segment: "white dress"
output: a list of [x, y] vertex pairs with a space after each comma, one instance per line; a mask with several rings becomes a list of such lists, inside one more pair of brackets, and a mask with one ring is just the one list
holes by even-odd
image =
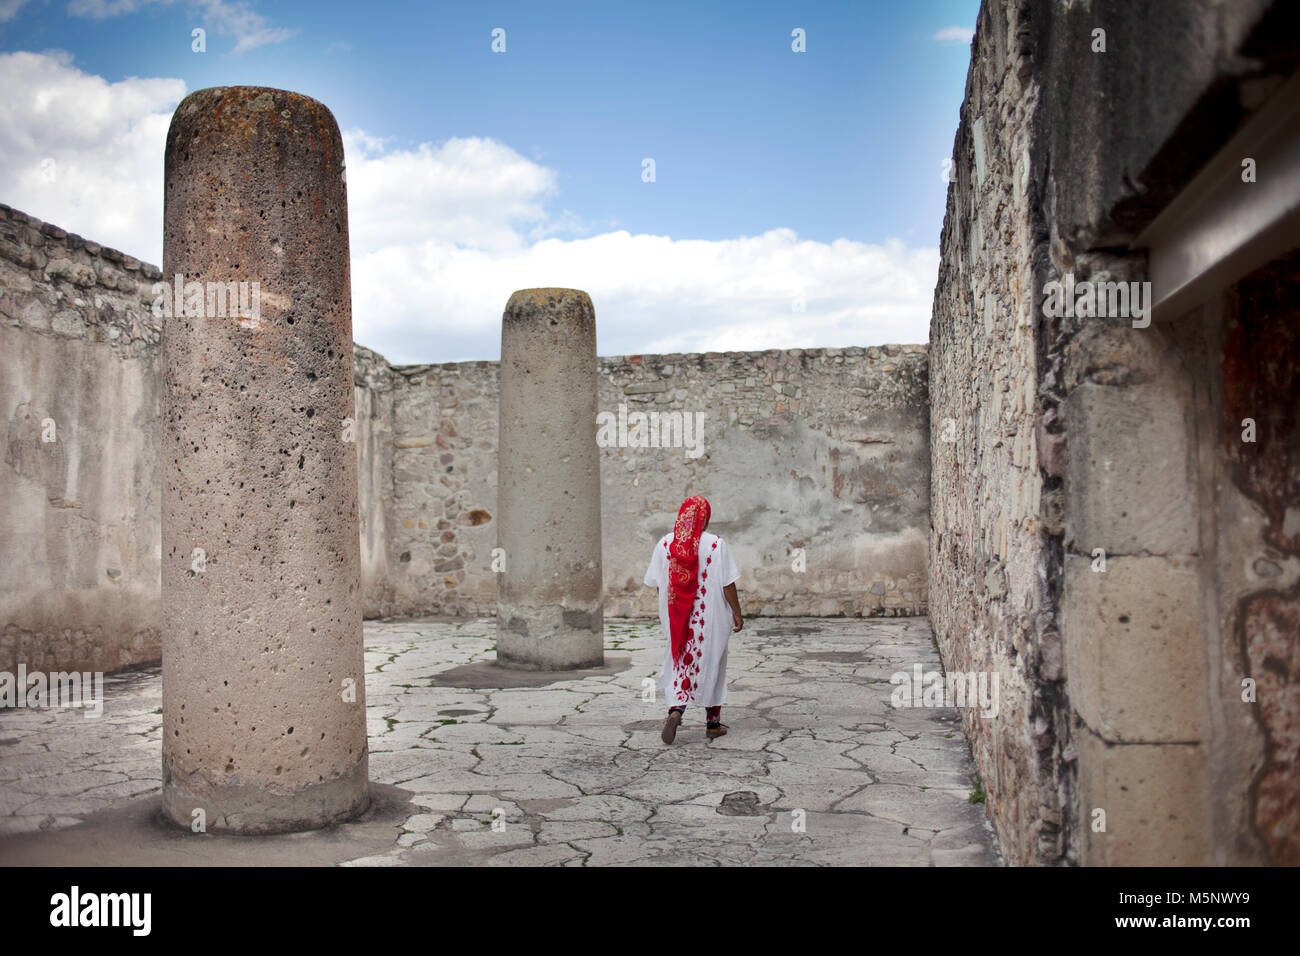
[[739, 577], [739, 571], [725, 543], [719, 536], [704, 531], [700, 538], [696, 600], [688, 621], [687, 643], [679, 666], [674, 667], [668, 609], [669, 587], [669, 567], [668, 548], [674, 536], [671, 532], [658, 541], [643, 583], [659, 588], [659, 616], [666, 643], [659, 685], [667, 699], [669, 707], [696, 704], [707, 707], [719, 706], [725, 701], [727, 647], [733, 624], [733, 617], [723, 592], [724, 586], [735, 583]]

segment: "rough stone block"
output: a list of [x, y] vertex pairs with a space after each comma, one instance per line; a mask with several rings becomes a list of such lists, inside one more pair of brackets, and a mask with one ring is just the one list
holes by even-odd
[[1094, 548], [1104, 548], [1108, 554], [1192, 554], [1197, 550], [1198, 532], [1194, 509], [1197, 494], [1190, 473], [1191, 453], [1180, 398], [1159, 385], [1110, 387], [1086, 383], [1072, 391], [1064, 404], [1069, 454], [1066, 514], [1066, 539], [1077, 551], [1091, 553]]
[[1107, 740], [1131, 742], [1182, 742], [1202, 740], [1206, 730], [1197, 576], [1190, 567], [1177, 567], [1164, 557], [1108, 558], [1105, 572], [1093, 571], [1091, 558], [1068, 557], [1060, 624], [1065, 647], [1067, 679], [1071, 703], [1091, 729]]
[[[1099, 866], [1193, 866], [1209, 864], [1211, 815], [1206, 787], [1206, 772], [1204, 748], [1196, 745], [1156, 745], [1108, 744], [1082, 728], [1078, 736], [1081, 864]], [[1105, 832], [1092, 830], [1096, 809], [1105, 810]]]

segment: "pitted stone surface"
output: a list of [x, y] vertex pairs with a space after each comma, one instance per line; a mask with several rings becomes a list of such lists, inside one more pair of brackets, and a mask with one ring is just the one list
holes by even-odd
[[[892, 709], [889, 676], [919, 663], [927, 670], [939, 668], [925, 620], [757, 619], [732, 639], [726, 737], [707, 742], [700, 710], [691, 708], [673, 746], [659, 741], [662, 703], [642, 700], [642, 681], [656, 673], [662, 652], [657, 623], [613, 618], [604, 627], [607, 655], [631, 657], [629, 667], [615, 674], [525, 688], [477, 689], [437, 686], [437, 674], [494, 657], [492, 620], [368, 623], [366, 657], [372, 778], [408, 793], [410, 803], [382, 847], [333, 861], [345, 865], [875, 865], [989, 865], [998, 863], [981, 805], [970, 803], [972, 762], [953, 709]], [[88, 721], [72, 710], [0, 712], [0, 860], [40, 858], [40, 842], [62, 834], [22, 837], [25, 832], [68, 828], [93, 812], [158, 797], [159, 674], [154, 670], [109, 678], [104, 718]], [[291, 853], [292, 842], [334, 839], [317, 834], [259, 838], [258, 844]], [[802, 811], [804, 832], [794, 830], [795, 811]], [[185, 862], [204, 863], [204, 852], [194, 851]]]
[[[327, 108], [296, 93], [250, 87], [198, 90], [179, 104], [168, 133], [165, 184], [164, 276], [209, 294], [164, 313], [164, 412], [162, 434], [162, 573], [164, 701], [164, 798], [167, 814], [186, 827], [201, 808], [209, 828], [256, 832], [326, 824], [364, 808], [367, 791], [356, 448], [346, 424], [354, 418], [348, 231], [341, 136]], [[249, 283], [238, 315], [216, 305], [211, 288], [224, 283]]]
[[596, 443], [597, 375], [595, 313], [587, 293], [568, 289], [528, 289], [513, 293], [503, 315], [499, 417], [497, 516], [501, 567], [497, 567], [497, 625], [502, 663], [511, 667], [548, 669], [601, 666], [602, 660], [602, 566], [600, 457]]

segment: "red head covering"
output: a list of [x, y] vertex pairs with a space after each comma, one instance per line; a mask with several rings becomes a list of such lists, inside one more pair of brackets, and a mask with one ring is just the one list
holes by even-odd
[[709, 522], [711, 511], [708, 501], [703, 496], [691, 496], [684, 501], [679, 510], [669, 548], [669, 592], [668, 607], [672, 654], [675, 663], [679, 661], [686, 644], [689, 617], [694, 604], [698, 585], [698, 552], [700, 537]]

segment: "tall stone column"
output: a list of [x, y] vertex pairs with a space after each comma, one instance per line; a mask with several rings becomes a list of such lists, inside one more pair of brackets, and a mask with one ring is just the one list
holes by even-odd
[[252, 833], [314, 828], [347, 818], [366, 807], [368, 780], [362, 633], [356, 449], [350, 435], [353, 393], [348, 226], [342, 141], [329, 109], [297, 93], [249, 87], [203, 89], [184, 98], [173, 116], [166, 143], [164, 277], [154, 308], [163, 311], [164, 403], [162, 467], [163, 807], [169, 818], [186, 827]]
[[564, 669], [600, 666], [604, 663], [599, 454], [596, 444], [597, 367], [594, 308], [585, 291], [549, 288], [517, 291], [509, 300], [503, 318], [500, 374], [498, 507], [499, 545], [504, 552], [505, 570], [498, 578], [497, 657], [503, 666], [531, 669]]

